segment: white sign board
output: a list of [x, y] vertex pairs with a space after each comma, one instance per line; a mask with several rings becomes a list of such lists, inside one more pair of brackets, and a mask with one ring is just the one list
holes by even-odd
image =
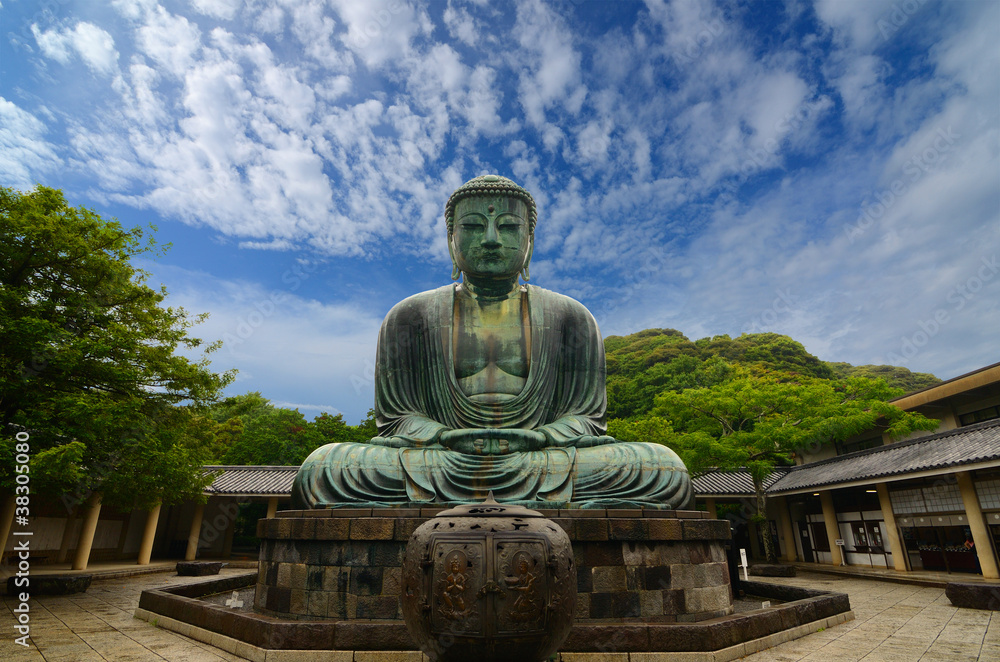
[[743, 570], [743, 578], [746, 582], [749, 580], [748, 573], [748, 562], [746, 552], [746, 550], [741, 548], [740, 551], [741, 562], [741, 566]]
[[844, 546], [845, 542], [843, 539], [839, 539], [835, 540], [835, 542], [836, 545], [842, 547]]

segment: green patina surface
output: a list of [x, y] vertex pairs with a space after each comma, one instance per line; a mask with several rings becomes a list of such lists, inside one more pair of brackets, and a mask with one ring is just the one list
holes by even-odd
[[692, 496], [688, 473], [677, 456], [663, 445], [621, 442], [606, 434], [605, 352], [595, 319], [583, 305], [570, 298], [526, 283], [533, 245], [536, 210], [531, 194], [508, 179], [489, 174], [469, 181], [452, 194], [445, 208], [456, 283], [411, 297], [397, 304], [385, 318], [378, 341], [375, 408], [380, 433], [367, 444], [345, 443], [325, 445], [307, 458], [296, 478], [292, 497], [298, 507], [459, 503], [482, 499], [492, 490], [498, 500], [542, 507], [645, 507], [670, 509], [688, 506]]

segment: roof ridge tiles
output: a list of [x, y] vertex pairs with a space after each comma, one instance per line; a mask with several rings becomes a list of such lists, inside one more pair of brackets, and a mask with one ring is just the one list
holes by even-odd
[[1000, 418], [952, 429], [937, 433], [921, 436], [914, 439], [905, 440], [845, 454], [792, 467], [791, 471], [798, 471], [806, 468], [835, 463], [849, 459], [891, 451], [909, 446], [920, 444], [982, 429], [987, 429], [993, 427], [1000, 427]]

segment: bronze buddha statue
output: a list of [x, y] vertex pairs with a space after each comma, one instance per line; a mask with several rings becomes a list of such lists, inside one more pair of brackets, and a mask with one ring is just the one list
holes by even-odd
[[465, 183], [449, 199], [445, 209], [456, 283], [409, 297], [392, 308], [382, 325], [377, 346], [375, 410], [379, 434], [368, 443], [332, 443], [315, 450], [300, 467], [293, 488], [293, 503], [300, 508], [450, 504], [480, 501], [492, 490], [497, 500], [540, 508], [685, 508], [694, 501], [687, 469], [670, 448], [654, 443], [622, 442], [606, 435], [605, 356], [596, 320], [582, 304], [566, 296], [518, 281], [520, 275], [527, 281], [537, 215], [532, 195], [509, 179], [488, 174]]

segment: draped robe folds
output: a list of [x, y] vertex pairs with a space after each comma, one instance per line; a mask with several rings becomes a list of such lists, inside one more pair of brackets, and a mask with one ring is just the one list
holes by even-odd
[[[605, 433], [605, 362], [603, 345], [595, 320], [583, 305], [565, 296], [533, 286], [525, 286], [530, 320], [530, 368], [521, 393], [495, 405], [477, 402], [462, 392], [455, 372], [454, 335], [456, 284], [407, 297], [389, 312], [380, 330], [377, 353], [375, 413], [379, 434], [368, 443], [334, 443], [319, 448], [304, 461], [293, 484], [293, 502], [298, 508], [465, 503], [484, 499], [490, 490], [499, 501], [546, 507], [604, 508], [613, 507], [682, 508], [690, 504], [693, 494], [685, 466], [671, 450], [659, 444], [619, 442], [580, 448]], [[546, 448], [500, 455], [473, 455], [447, 449], [437, 441], [444, 430], [515, 428], [540, 431], [546, 438]]]

